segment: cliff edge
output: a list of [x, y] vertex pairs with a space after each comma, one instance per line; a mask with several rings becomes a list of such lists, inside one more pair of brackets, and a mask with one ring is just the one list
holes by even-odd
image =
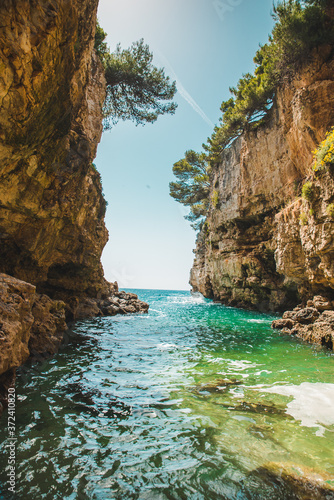
[[[283, 311], [296, 306], [300, 301], [305, 304], [315, 296], [322, 296], [323, 300], [334, 301], [334, 220], [327, 208], [334, 200], [334, 174], [331, 168], [312, 175], [313, 152], [334, 124], [334, 62], [331, 47], [323, 47], [313, 54], [313, 60], [296, 75], [293, 80], [278, 89], [273, 106], [264, 124], [240, 137], [224, 152], [220, 163], [213, 172], [211, 182], [211, 204], [208, 217], [198, 237], [194, 264], [191, 272], [190, 283], [195, 291], [228, 305], [266, 311]], [[301, 197], [301, 188], [307, 179], [312, 181], [313, 199], [309, 202]]]

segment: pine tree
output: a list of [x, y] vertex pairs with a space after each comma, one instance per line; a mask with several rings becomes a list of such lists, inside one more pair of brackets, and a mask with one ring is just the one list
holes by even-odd
[[105, 41], [106, 34], [101, 27], [97, 24], [95, 40], [95, 48], [104, 66], [107, 85], [104, 107], [104, 129], [109, 129], [120, 120], [131, 120], [138, 124], [154, 123], [160, 114], [174, 114], [177, 106], [175, 102], [171, 102], [176, 92], [176, 82], [171, 82], [169, 77], [165, 75], [164, 70], [156, 68], [152, 63], [153, 57], [148, 45], [145, 44], [143, 39], [133, 43], [130, 48], [122, 50], [119, 44], [114, 52], [110, 53]]
[[205, 153], [198, 154], [192, 150], [185, 152], [185, 157], [173, 165], [173, 172], [179, 182], [170, 182], [170, 195], [177, 201], [190, 208], [190, 213], [185, 218], [192, 222], [192, 228], [197, 229], [200, 227], [204, 217], [206, 216], [209, 203], [210, 182], [209, 175], [210, 171], [206, 159]]

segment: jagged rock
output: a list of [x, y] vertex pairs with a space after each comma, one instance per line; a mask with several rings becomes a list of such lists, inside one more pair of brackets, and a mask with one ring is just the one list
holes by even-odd
[[63, 338], [64, 332], [68, 329], [65, 320], [65, 303], [61, 301], [55, 301], [51, 299], [46, 295], [41, 295], [37, 294], [33, 305], [32, 312], [34, 319], [31, 331], [31, 335], [28, 346], [29, 350], [32, 355], [37, 355], [49, 356], [55, 354], [58, 350]]
[[[294, 311], [285, 311], [283, 314], [283, 319], [291, 319], [293, 320], [295, 316], [296, 312]], [[300, 310], [299, 308], [298, 310]]]
[[100, 257], [108, 236], [103, 220], [106, 204], [102, 194], [100, 176], [92, 164], [102, 132], [102, 107], [105, 95], [104, 69], [93, 49], [98, 0], [53, 0], [49, 7], [41, 0], [0, 1], [0, 49], [1, 55], [0, 116], [0, 233], [1, 237], [0, 256], [0, 270], [37, 286], [39, 292], [66, 301], [74, 296], [81, 298], [108, 294], [108, 285], [104, 280]]
[[132, 305], [127, 305], [123, 307], [122, 306], [122, 310], [123, 312], [129, 314], [138, 312], [137, 311], [137, 309]]
[[103, 313], [108, 316], [113, 316], [121, 313], [121, 312], [120, 308], [113, 305], [110, 305], [103, 309]]
[[295, 321], [302, 324], [309, 324], [314, 322], [319, 316], [319, 312], [314, 308], [305, 308], [296, 312], [293, 317], [294, 321]]
[[1, 374], [24, 363], [28, 358], [30, 353], [28, 348], [28, 344], [31, 334], [31, 330], [34, 320], [32, 310], [35, 298], [35, 287], [22, 281], [0, 273], [0, 374]]
[[65, 304], [60, 301], [55, 301], [44, 295], [36, 294], [36, 288], [30, 284], [4, 274], [0, 274], [0, 312], [1, 316], [0, 347], [0, 375], [11, 369], [16, 368], [25, 362], [31, 354], [50, 355], [56, 352], [63, 338], [63, 334], [67, 327], [65, 321]]
[[319, 295], [313, 298], [313, 305], [318, 311], [322, 311], [329, 310], [333, 309], [333, 303], [324, 297]]
[[[282, 332], [298, 337], [308, 342], [318, 344], [330, 349], [334, 349], [334, 310], [324, 310], [321, 315], [317, 309], [308, 307], [306, 308], [299, 308], [298, 311], [286, 311], [283, 315], [283, 319], [273, 321], [272, 326], [273, 328], [282, 330]], [[321, 302], [320, 308], [323, 304], [323, 300]], [[313, 304], [318, 302], [313, 300]]]
[[277, 320], [274, 320], [272, 323], [272, 327], [276, 329], [286, 329], [290, 330], [294, 327], [295, 323], [292, 319], [281, 319]]
[[117, 314], [131, 314], [139, 312], [143, 313], [147, 313], [149, 306], [147, 303], [139, 300], [137, 295], [133, 293], [120, 292], [116, 291], [115, 295], [101, 299], [84, 299], [79, 302], [76, 310], [75, 319], [81, 319], [89, 317], [104, 316], [113, 316]]
[[95, 299], [88, 299], [88, 298], [81, 301], [80, 301], [77, 309], [75, 318], [76, 320], [95, 317], [103, 315], [103, 314], [99, 307], [98, 308], [97, 300]]
[[308, 342], [321, 345], [327, 348], [332, 350], [334, 345], [334, 329], [332, 325], [324, 321], [316, 321], [314, 324], [305, 326], [300, 326], [291, 333], [294, 334], [298, 337]]
[[334, 310], [330, 310], [332, 311], [324, 311], [319, 318], [319, 322], [323, 321], [333, 326], [334, 329]]

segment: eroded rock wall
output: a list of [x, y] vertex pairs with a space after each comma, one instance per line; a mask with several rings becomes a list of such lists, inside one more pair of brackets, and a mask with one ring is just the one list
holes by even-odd
[[298, 74], [294, 80], [279, 89], [268, 120], [256, 130], [243, 135], [224, 153], [220, 164], [213, 173], [211, 195], [216, 205], [211, 207], [206, 223], [198, 237], [195, 262], [191, 272], [190, 282], [194, 290], [227, 304], [263, 310], [284, 310], [295, 305], [300, 300], [310, 298], [318, 292], [331, 294], [334, 288], [333, 279], [333, 222], [325, 211], [325, 205], [331, 201], [333, 196], [333, 178], [331, 172], [316, 180], [318, 201], [307, 226], [302, 226], [300, 219], [300, 198], [301, 186], [312, 171], [313, 151], [324, 138], [326, 133], [334, 124], [334, 63], [330, 48], [324, 47], [315, 54], [314, 60]]
[[102, 195], [100, 177], [92, 165], [102, 130], [102, 105], [105, 94], [105, 85], [102, 67], [93, 50], [97, 6], [98, 0], [21, 0], [11, 1], [3, 0], [0, 6], [0, 263], [0, 271], [36, 285], [38, 292], [47, 293], [53, 297], [66, 298], [72, 295], [96, 295], [107, 291], [100, 262], [101, 253], [108, 237], [104, 222], [105, 202]]
[[103, 196], [100, 176], [92, 163], [102, 132], [102, 108], [105, 96], [104, 70], [94, 50], [97, 0], [2, 0], [0, 4], [0, 399], [5, 397], [6, 387], [14, 381], [16, 368], [26, 361], [29, 356], [47, 356], [55, 353], [62, 341], [67, 321], [88, 317], [136, 312], [147, 312], [148, 305], [138, 300], [137, 296], [118, 291], [117, 285], [106, 282], [100, 260], [108, 235], [104, 222], [106, 203]]

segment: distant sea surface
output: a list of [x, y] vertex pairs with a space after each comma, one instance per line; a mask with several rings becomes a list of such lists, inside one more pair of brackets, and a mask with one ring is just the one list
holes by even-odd
[[[332, 353], [320, 347], [308, 345], [271, 329], [272, 316], [229, 308], [183, 291], [132, 290], [150, 305], [149, 314], [98, 318], [77, 322], [73, 327], [68, 342], [53, 359], [18, 370], [16, 413], [16, 486], [18, 499], [106, 500], [115, 499], [181, 500], [186, 499], [279, 500], [322, 498], [318, 496], [297, 496], [295, 483], [281, 480], [273, 471], [290, 469], [298, 476], [310, 474], [322, 478], [334, 487], [334, 358]], [[8, 435], [5, 412], [0, 433], [2, 498], [7, 498], [6, 472]], [[330, 490], [323, 498], [333, 498]]]

